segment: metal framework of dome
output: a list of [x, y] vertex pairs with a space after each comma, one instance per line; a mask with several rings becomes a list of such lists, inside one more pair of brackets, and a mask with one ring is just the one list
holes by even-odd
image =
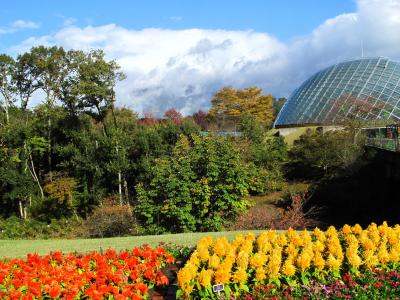
[[356, 118], [366, 120], [375, 120], [380, 119], [400, 122], [400, 63], [386, 58], [378, 58], [365, 58], [339, 63], [318, 72], [305, 81], [302, 85], [293, 92], [281, 110], [274, 124], [275, 127], [283, 127], [298, 126], [310, 124], [335, 125], [349, 118]]

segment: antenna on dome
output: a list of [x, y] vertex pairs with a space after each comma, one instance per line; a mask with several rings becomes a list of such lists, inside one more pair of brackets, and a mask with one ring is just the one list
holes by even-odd
[[365, 57], [364, 56], [363, 42], [363, 40], [361, 40], [361, 58]]

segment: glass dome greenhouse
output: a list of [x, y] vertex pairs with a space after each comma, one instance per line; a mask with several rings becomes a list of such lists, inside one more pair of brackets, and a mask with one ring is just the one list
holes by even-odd
[[281, 110], [274, 124], [275, 128], [316, 124], [327, 125], [336, 125], [349, 118], [356, 118], [366, 120], [390, 120], [391, 123], [400, 121], [400, 63], [386, 58], [366, 58], [349, 61], [336, 64], [318, 72], [305, 81], [302, 85], [293, 92]]

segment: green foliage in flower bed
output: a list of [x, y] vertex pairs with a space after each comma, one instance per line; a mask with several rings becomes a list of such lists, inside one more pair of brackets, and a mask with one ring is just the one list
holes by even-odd
[[331, 278], [323, 282], [313, 279], [306, 285], [298, 285], [291, 286], [286, 284], [278, 285], [274, 283], [256, 286], [252, 291], [237, 298], [243, 300], [280, 299], [399, 299], [400, 295], [400, 270], [398, 266], [395, 270], [383, 270], [375, 269], [371, 271], [366, 271], [357, 275], [347, 273], [340, 277], [336, 278]]

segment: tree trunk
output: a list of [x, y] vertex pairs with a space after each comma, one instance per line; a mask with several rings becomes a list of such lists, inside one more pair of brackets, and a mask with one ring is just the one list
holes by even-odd
[[44, 200], [44, 195], [43, 188], [41, 186], [40, 182], [36, 173], [33, 161], [31, 154], [30, 153], [29, 157], [31, 164], [32, 171], [30, 168], [28, 168], [30, 172], [32, 177], [33, 177], [37, 184], [40, 190], [42, 200]]
[[[119, 201], [120, 205], [123, 205], [122, 188], [122, 177], [121, 170], [119, 167], [118, 174], [118, 187], [119, 197]], [[117, 143], [116, 148], [117, 158], [119, 158], [119, 152], [118, 145]]]
[[23, 218], [24, 216], [22, 202], [23, 201], [19, 200], [19, 207], [20, 217]]
[[50, 116], [48, 118], [48, 158], [49, 176], [50, 181], [51, 183], [53, 179], [52, 172], [52, 159], [51, 154], [52, 150], [51, 141], [51, 134], [52, 124]]

